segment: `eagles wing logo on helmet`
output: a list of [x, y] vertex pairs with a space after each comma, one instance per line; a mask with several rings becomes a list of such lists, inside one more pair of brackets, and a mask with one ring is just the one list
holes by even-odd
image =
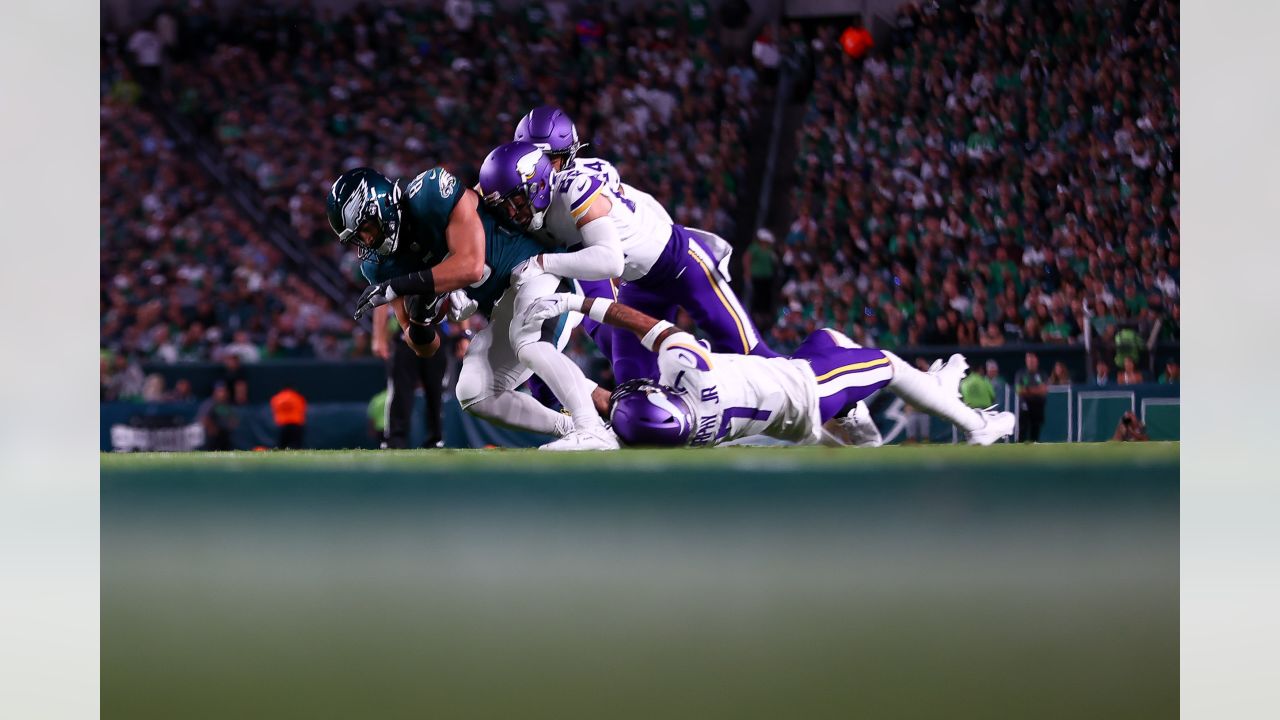
[[370, 200], [375, 199], [374, 192], [369, 188], [366, 180], [362, 179], [360, 183], [348, 198], [342, 209], [342, 214], [345, 230], [352, 231], [356, 230], [363, 219], [365, 204]]

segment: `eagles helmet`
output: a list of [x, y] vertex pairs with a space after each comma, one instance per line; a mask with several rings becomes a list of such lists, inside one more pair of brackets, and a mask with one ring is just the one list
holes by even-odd
[[536, 231], [542, 228], [546, 211], [550, 208], [553, 169], [547, 155], [535, 145], [525, 142], [512, 142], [499, 146], [490, 152], [481, 165], [477, 189], [487, 206], [500, 211], [499, 216], [507, 219], [527, 230]]
[[684, 393], [640, 377], [623, 383], [610, 395], [610, 417], [611, 427], [623, 445], [632, 446], [680, 446], [687, 445], [695, 427], [695, 417], [684, 397]]
[[335, 182], [327, 197], [326, 210], [329, 223], [342, 245], [353, 244], [358, 248], [362, 260], [379, 260], [397, 249], [401, 227], [400, 190], [398, 181], [393, 182], [377, 171], [364, 167], [344, 172]]
[[580, 142], [575, 125], [564, 112], [554, 107], [542, 106], [531, 111], [519, 121], [514, 134], [514, 141], [528, 142], [536, 145], [554, 159], [562, 159], [561, 169], [571, 166], [577, 153], [588, 143]]

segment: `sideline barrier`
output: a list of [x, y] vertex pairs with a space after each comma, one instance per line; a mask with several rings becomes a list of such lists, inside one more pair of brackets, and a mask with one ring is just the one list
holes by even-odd
[[[1147, 425], [1151, 440], [1179, 440], [1179, 385], [1144, 384], [1129, 386], [1051, 386], [1041, 436], [1041, 442], [1104, 441], [1110, 439], [1123, 412], [1133, 410]], [[116, 402], [101, 404], [100, 450], [129, 450], [140, 446], [138, 432], [121, 433], [122, 425], [165, 434], [194, 422], [200, 405], [196, 403], [137, 404]], [[303, 447], [314, 449], [341, 448], [377, 448], [378, 440], [369, 431], [365, 402], [314, 402], [309, 404]], [[452, 396], [446, 395], [444, 402], [444, 438], [447, 447], [530, 447], [549, 441], [548, 437], [497, 426], [464, 412]], [[275, 446], [279, 433], [266, 403], [255, 403], [237, 408], [239, 423], [231, 435], [234, 449]], [[886, 392], [874, 397], [871, 408], [887, 444], [901, 443], [906, 439], [907, 412], [901, 400]], [[947, 422], [929, 417], [929, 441], [935, 443], [960, 442], [959, 433]], [[409, 437], [410, 447], [417, 447], [425, 440], [424, 399], [418, 394]], [[1017, 412], [1014, 391], [1010, 387], [998, 407]], [[112, 443], [113, 427], [117, 438], [129, 437], [130, 443]]]

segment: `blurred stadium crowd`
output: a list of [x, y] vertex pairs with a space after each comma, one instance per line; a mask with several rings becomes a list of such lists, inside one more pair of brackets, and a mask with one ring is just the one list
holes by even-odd
[[982, 2], [905, 4], [899, 11], [892, 45], [855, 58], [837, 41], [838, 27], [821, 27], [811, 45], [816, 76], [799, 137], [791, 202], [795, 217], [779, 246], [764, 248], [761, 273], [770, 272], [769, 257], [777, 257], [781, 278], [774, 344], [785, 349], [818, 327], [836, 327], [867, 344], [883, 347], [1078, 342], [1090, 326], [1101, 346], [1114, 345], [1117, 330], [1129, 326], [1145, 339], [1177, 340], [1179, 319], [1178, 6], [1173, 1]]
[[777, 350], [788, 351], [816, 327], [836, 327], [865, 344], [886, 347], [1080, 342], [1087, 331], [1102, 348], [1114, 348], [1117, 332], [1178, 340], [1178, 8], [1171, 0], [1018, 3], [990, 0], [903, 5], [889, 44], [853, 50], [840, 36], [848, 22], [762, 33], [753, 59], [706, 0], [617, 9], [610, 3], [532, 2], [506, 11], [490, 0], [437, 2], [411, 7], [363, 3], [344, 16], [308, 7], [249, 4], [220, 20], [203, 1], [166, 4], [145, 26], [117, 35], [104, 32], [101, 60], [101, 340], [105, 381], [136, 361], [368, 357], [369, 338], [332, 299], [317, 291], [175, 141], [152, 108], [165, 107], [230, 164], [275, 224], [316, 257], [341, 268], [353, 297], [361, 283], [353, 254], [342, 252], [323, 218], [323, 196], [338, 172], [363, 163], [402, 178], [444, 162], [470, 185], [487, 150], [508, 139], [518, 117], [539, 103], [564, 107], [600, 155], [616, 163], [626, 181], [652, 192], [680, 222], [735, 237], [756, 211], [741, 199], [752, 154], [766, 151], [746, 142], [760, 116], [754, 93], [775, 79], [779, 56], [810, 69], [812, 81], [798, 135], [790, 197], [790, 221], [740, 251], [753, 309]]

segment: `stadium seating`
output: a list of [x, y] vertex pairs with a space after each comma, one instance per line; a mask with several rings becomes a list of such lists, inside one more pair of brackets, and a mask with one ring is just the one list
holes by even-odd
[[822, 27], [814, 41], [815, 77], [797, 142], [791, 225], [779, 229], [782, 281], [773, 340], [785, 349], [816, 327], [833, 326], [876, 346], [993, 345], [1008, 342], [1079, 342], [1088, 328], [1102, 346], [1112, 341], [1116, 328], [1128, 326], [1163, 340], [1177, 340], [1179, 256], [1178, 97], [1178, 5], [1168, 0], [1035, 4], [1033, 13], [1016, 3], [946, 3], [902, 6], [893, 38], [858, 60], [846, 54], [837, 41], [842, 25]]

